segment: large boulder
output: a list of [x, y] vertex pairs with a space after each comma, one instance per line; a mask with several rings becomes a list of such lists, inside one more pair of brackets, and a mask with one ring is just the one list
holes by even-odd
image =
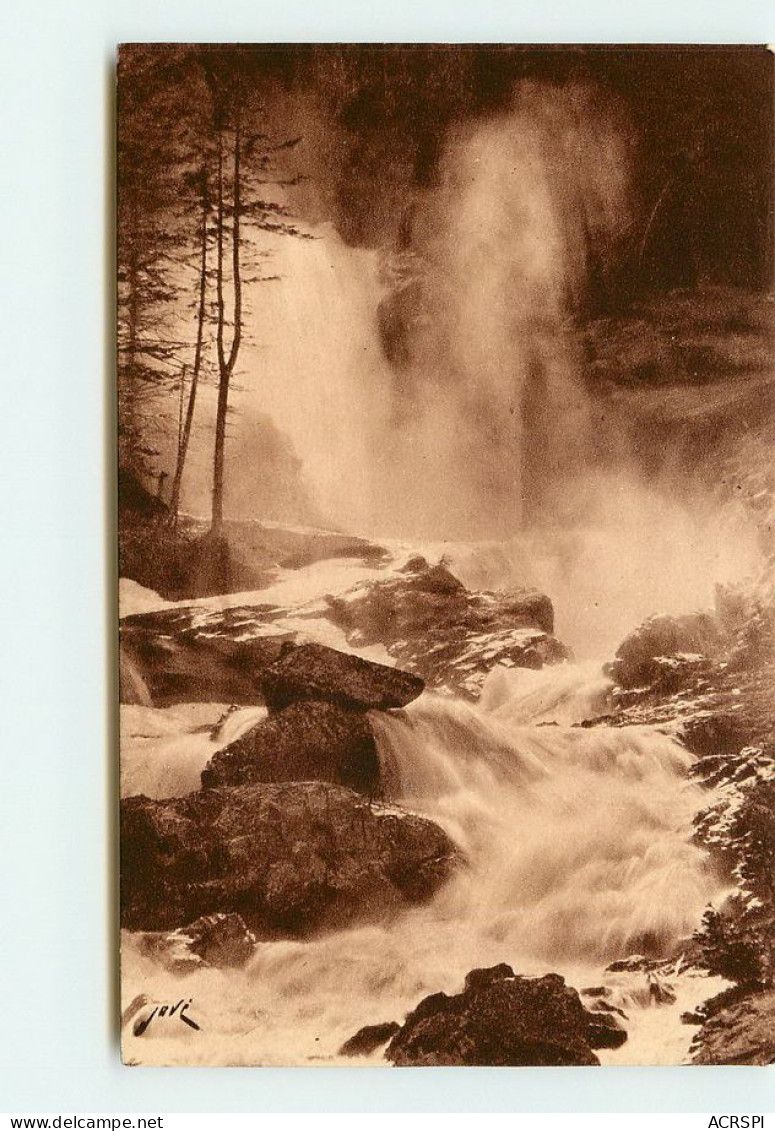
[[171, 930], [215, 912], [238, 912], [250, 928], [265, 936], [279, 931], [295, 934], [355, 921], [384, 918], [409, 904], [428, 900], [450, 874], [459, 856], [447, 835], [429, 820], [374, 803], [343, 787], [315, 781], [210, 788], [178, 798], [155, 801], [142, 796], [125, 799], [121, 807], [121, 924], [130, 930]]
[[279, 659], [261, 675], [261, 686], [265, 702], [270, 710], [277, 711], [304, 700], [321, 700], [363, 710], [399, 708], [405, 706], [421, 694], [425, 684], [417, 676], [318, 644], [309, 643], [297, 647], [286, 646]]
[[729, 667], [736, 672], [759, 668], [775, 662], [775, 608], [772, 604], [764, 606], [760, 605], [755, 608], [746, 623], [737, 631], [729, 656]]
[[609, 676], [623, 689], [650, 687], [663, 692], [670, 692], [686, 685], [708, 669], [710, 660], [717, 656], [723, 644], [723, 640], [716, 617], [707, 613], [695, 613], [677, 617], [662, 615], [649, 618], [624, 640], [617, 650], [615, 659], [608, 669]]
[[526, 588], [504, 593], [468, 591], [443, 563], [431, 566], [423, 557], [410, 558], [400, 576], [361, 582], [343, 595], [327, 597], [328, 617], [344, 631], [352, 648], [382, 645], [402, 670], [419, 674], [430, 688], [477, 699], [486, 676], [497, 663], [512, 667], [538, 668], [567, 659], [568, 651], [553, 635], [553, 607], [548, 597], [533, 589]]
[[474, 970], [467, 976], [462, 994], [452, 996], [439, 992], [426, 998], [409, 1014], [400, 1030], [392, 1039], [386, 1051], [387, 1058], [398, 1066], [418, 1066], [595, 1065], [599, 1063], [590, 1043], [590, 1015], [584, 1008], [576, 990], [566, 986], [563, 978], [553, 973], [534, 980], [516, 976], [509, 966], [502, 964], [487, 970]]
[[365, 713], [335, 703], [307, 700], [295, 703], [261, 721], [244, 735], [215, 754], [202, 773], [202, 786], [207, 787], [265, 782], [317, 780], [340, 783], [370, 795], [376, 794], [379, 787], [379, 763], [373, 734]]

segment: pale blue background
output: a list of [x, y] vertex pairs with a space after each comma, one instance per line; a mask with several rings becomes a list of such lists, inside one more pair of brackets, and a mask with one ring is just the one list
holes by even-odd
[[775, 1110], [774, 1070], [729, 1069], [507, 1070], [143, 1070], [122, 1068], [113, 1034], [114, 840], [109, 815], [115, 807], [109, 650], [113, 630], [105, 531], [111, 517], [112, 420], [104, 381], [110, 365], [110, 227], [106, 180], [113, 51], [121, 40], [384, 40], [765, 42], [775, 40], [775, 6], [757, 2], [520, 3], [389, 0], [380, 3], [223, 0], [72, 0], [68, 3], [19, 2], [4, 6], [0, 43], [0, 177], [2, 240], [0, 487], [2, 494], [0, 561], [0, 728], [3, 772], [0, 776], [2, 891], [0, 938], [0, 1110], [86, 1112], [376, 1110], [494, 1111]]

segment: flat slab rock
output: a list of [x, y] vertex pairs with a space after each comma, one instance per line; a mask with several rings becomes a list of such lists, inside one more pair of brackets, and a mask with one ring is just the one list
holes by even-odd
[[310, 643], [298, 646], [287, 646], [278, 660], [263, 672], [260, 681], [264, 699], [269, 709], [277, 711], [303, 700], [322, 700], [364, 710], [375, 709], [381, 710], [403, 707], [419, 696], [424, 688], [424, 681], [417, 676], [394, 668], [372, 662], [319, 644]]
[[533, 980], [517, 976], [507, 964], [487, 969], [470, 971], [461, 994], [453, 996], [437, 993], [425, 998], [408, 1016], [386, 1049], [386, 1058], [399, 1066], [476, 1066], [599, 1065], [592, 1044], [596, 1016], [585, 1010], [576, 990], [567, 986], [561, 976], [552, 973]]
[[379, 762], [374, 738], [366, 713], [334, 703], [308, 700], [292, 704], [260, 722], [244, 735], [219, 751], [212, 757], [200, 778], [204, 788], [262, 782], [299, 781], [324, 781], [342, 784], [370, 795], [378, 794], [380, 781]]
[[352, 922], [383, 919], [404, 907], [430, 898], [451, 873], [460, 856], [446, 834], [432, 822], [396, 808], [372, 803], [344, 787], [316, 782], [290, 782], [201, 790], [183, 797], [157, 801], [142, 796], [125, 799], [121, 806], [121, 925], [130, 930], [173, 930], [214, 912], [238, 913], [249, 928], [264, 937], [278, 933], [296, 934]]

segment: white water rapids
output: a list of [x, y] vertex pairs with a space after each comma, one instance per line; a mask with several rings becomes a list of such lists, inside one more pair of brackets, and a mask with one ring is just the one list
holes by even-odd
[[140, 1039], [128, 1037], [127, 1053], [144, 1063], [294, 1063], [335, 1061], [339, 1045], [363, 1025], [402, 1018], [428, 992], [459, 992], [466, 973], [473, 968], [507, 961], [520, 974], [562, 973], [576, 988], [606, 982], [629, 1017], [629, 1041], [618, 1051], [601, 1053], [602, 1060], [623, 1063], [676, 1063], [685, 1057], [692, 1029], [678, 1023], [678, 1014], [712, 992], [706, 980], [679, 978], [679, 1001], [671, 1007], [651, 1004], [644, 974], [603, 974], [607, 962], [635, 952], [663, 953], [691, 931], [717, 886], [701, 851], [689, 843], [692, 816], [708, 798], [685, 777], [690, 757], [674, 739], [650, 728], [573, 727], [604, 703], [607, 684], [592, 666], [563, 665], [538, 671], [494, 669], [476, 706], [427, 694], [401, 712], [371, 716], [390, 799], [442, 825], [462, 851], [466, 863], [429, 904], [405, 912], [392, 921], [324, 934], [311, 940], [262, 942], [245, 970], [206, 969], [178, 977], [139, 953], [128, 935], [123, 951], [125, 1004], [142, 991], [161, 1001], [192, 997], [201, 1032], [161, 1023]]
[[[699, 804], [698, 791], [682, 780], [690, 758], [671, 738], [642, 728], [593, 728], [515, 723], [524, 708], [507, 697], [491, 712], [428, 696], [400, 717], [375, 716], [374, 724], [388, 775], [396, 773], [391, 795], [442, 825], [464, 852], [468, 865], [440, 899], [441, 921], [464, 921], [476, 940], [504, 945], [510, 953], [552, 960], [607, 959], [656, 947], [658, 952], [694, 925], [710, 891], [701, 853], [686, 842], [692, 816]], [[470, 958], [478, 963], [474, 941]], [[567, 699], [559, 705], [567, 713]]]

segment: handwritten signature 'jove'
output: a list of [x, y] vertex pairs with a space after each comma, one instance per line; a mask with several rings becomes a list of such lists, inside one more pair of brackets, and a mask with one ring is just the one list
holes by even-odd
[[157, 1005], [147, 1018], [143, 1018], [136, 1023], [134, 1029], [134, 1036], [140, 1036], [146, 1032], [155, 1016], [161, 1017], [166, 1016], [172, 1017], [177, 1014], [180, 1020], [194, 1030], [200, 1030], [199, 1024], [186, 1014], [193, 999], [181, 999], [174, 1005]]

